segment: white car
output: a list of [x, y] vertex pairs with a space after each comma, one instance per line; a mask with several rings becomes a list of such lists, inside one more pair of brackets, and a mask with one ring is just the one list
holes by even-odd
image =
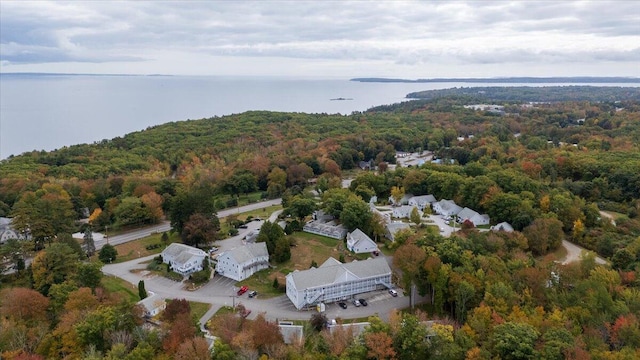
[[353, 304], [356, 308], [357, 307], [361, 306], [360, 302], [356, 299], [353, 300]]
[[398, 295], [397, 291], [393, 289], [389, 289], [389, 293], [392, 295], [390, 296], [397, 297]]

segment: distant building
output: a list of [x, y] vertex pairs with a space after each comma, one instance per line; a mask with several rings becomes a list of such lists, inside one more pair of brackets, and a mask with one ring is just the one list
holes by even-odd
[[0, 245], [11, 239], [22, 240], [27, 240], [29, 237], [19, 232], [12, 227], [12, 219], [5, 217], [0, 217]]
[[392, 208], [392, 213], [393, 217], [400, 219], [409, 219], [413, 210], [413, 209], [417, 209], [421, 217], [423, 215], [422, 214], [416, 205], [403, 205], [401, 206]]
[[463, 208], [459, 206], [453, 201], [444, 199], [439, 201], [432, 204], [433, 211], [441, 215], [450, 216], [457, 215]]
[[351, 251], [358, 253], [369, 253], [378, 250], [377, 244], [363, 232], [359, 229], [357, 229], [352, 232], [347, 234], [347, 248]]
[[343, 240], [347, 234], [347, 229], [343, 225], [334, 223], [332, 216], [321, 211], [316, 211], [313, 215], [313, 220], [306, 223], [303, 227], [303, 231], [306, 232], [328, 237], [336, 239]]
[[458, 222], [462, 223], [468, 220], [476, 226], [484, 225], [488, 225], [490, 221], [489, 215], [485, 214], [482, 215], [473, 210], [466, 207], [457, 214]]
[[301, 271], [290, 272], [286, 277], [286, 292], [288, 297], [297, 309], [302, 309], [320, 303], [326, 303], [349, 299], [358, 294], [380, 289], [391, 288], [391, 270], [385, 258], [379, 257], [344, 264], [331, 257], [319, 267]]
[[199, 249], [184, 244], [176, 243], [172, 243], [162, 251], [161, 255], [164, 263], [168, 263], [172, 270], [186, 277], [192, 273], [203, 270], [202, 264], [205, 257], [207, 257], [207, 253]]
[[269, 267], [269, 255], [265, 242], [244, 245], [222, 253], [217, 258], [216, 272], [224, 276], [232, 279], [236, 281], [241, 281], [251, 276], [256, 272], [265, 269]]
[[490, 229], [494, 231], [498, 231], [513, 232], [514, 230], [514, 228], [507, 222], [502, 222], [500, 223], [495, 225], [490, 227]]
[[386, 224], [385, 236], [391, 241], [395, 241], [395, 236], [400, 230], [409, 229], [410, 229], [410, 225], [406, 223], [400, 222], [393, 222]]
[[155, 294], [153, 294], [144, 299], [139, 301], [138, 303], [143, 309], [143, 316], [149, 318], [156, 316], [162, 312], [166, 307], [166, 303], [165, 299], [161, 298]]
[[435, 197], [432, 195], [423, 195], [419, 196], [414, 196], [408, 199], [408, 205], [410, 205], [417, 206], [419, 210], [424, 211], [424, 210], [427, 206], [431, 206], [431, 204], [437, 201]]

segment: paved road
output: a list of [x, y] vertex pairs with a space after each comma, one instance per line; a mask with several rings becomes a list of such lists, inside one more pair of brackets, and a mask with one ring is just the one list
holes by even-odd
[[[102, 248], [107, 242], [112, 245], [117, 245], [132, 241], [149, 236], [153, 234], [160, 233], [171, 230], [171, 225], [167, 220], [159, 224], [134, 230], [118, 235], [109, 237], [104, 239], [95, 240], [96, 249], [98, 250]], [[223, 218], [233, 214], [242, 213], [281, 204], [281, 198], [254, 203], [234, 208], [222, 210], [218, 212], [218, 217]]]
[[[562, 245], [567, 251], [566, 258], [562, 262], [562, 264], [567, 264], [572, 262], [579, 261], [581, 257], [583, 251], [586, 252], [591, 252], [577, 245], [563, 239]], [[597, 264], [604, 265], [608, 263], [605, 259], [599, 256], [596, 256], [595, 260]]]

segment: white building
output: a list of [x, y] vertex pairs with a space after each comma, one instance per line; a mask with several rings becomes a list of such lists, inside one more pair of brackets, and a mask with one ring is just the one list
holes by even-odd
[[457, 214], [458, 222], [462, 223], [468, 220], [473, 223], [476, 227], [480, 225], [488, 225], [490, 221], [489, 215], [485, 214], [482, 215], [473, 210], [466, 207]]
[[502, 222], [500, 223], [495, 225], [490, 228], [490, 229], [494, 231], [498, 231], [513, 232], [514, 230], [512, 226], [507, 222]]
[[156, 294], [153, 294], [137, 303], [143, 308], [143, 316], [146, 317], [151, 318], [157, 315], [161, 312], [166, 308], [166, 303], [165, 299], [161, 298]]
[[408, 205], [413, 206], [417, 206], [422, 212], [427, 206], [431, 206], [432, 203], [436, 202], [436, 198], [432, 195], [423, 195], [419, 196], [415, 196], [411, 197], [408, 201]]
[[438, 214], [446, 216], [451, 216], [456, 215], [463, 209], [459, 206], [453, 201], [444, 199], [439, 201], [432, 204], [433, 211]]
[[295, 271], [286, 275], [286, 291], [287, 295], [297, 309], [317, 304], [345, 300], [358, 294], [380, 289], [391, 288], [391, 270], [385, 258], [381, 257], [343, 264], [331, 257], [319, 267], [301, 271]]
[[413, 210], [413, 209], [417, 209], [421, 217], [423, 215], [416, 205], [403, 205], [401, 206], [392, 208], [392, 214], [394, 218], [403, 219], [409, 219]]
[[23, 234], [19, 232], [12, 227], [12, 218], [0, 217], [0, 245], [11, 239], [21, 240], [25, 240], [28, 238]]
[[399, 200], [401, 201], [396, 202], [392, 195], [388, 198], [390, 205], [391, 203], [393, 207], [394, 206], [408, 205], [409, 199], [413, 197], [413, 195], [411, 194], [406, 194]]
[[352, 251], [356, 253], [367, 253], [372, 252], [378, 250], [377, 244], [368, 236], [358, 228], [352, 232], [347, 234], [347, 248]]
[[202, 264], [204, 259], [207, 257], [207, 253], [199, 249], [184, 244], [176, 243], [172, 243], [162, 251], [161, 255], [164, 263], [169, 264], [172, 270], [184, 276], [188, 276], [192, 273], [203, 270]]
[[337, 224], [333, 221], [325, 222], [318, 220], [313, 220], [306, 223], [303, 228], [303, 231], [306, 232], [328, 237], [341, 240], [344, 239], [348, 231], [342, 224]]
[[236, 281], [241, 281], [248, 278], [258, 271], [265, 269], [269, 267], [269, 255], [265, 242], [253, 243], [238, 247], [220, 254], [217, 259], [216, 272], [224, 276], [232, 279]]
[[386, 224], [385, 236], [391, 241], [395, 241], [395, 235], [401, 230], [408, 229], [406, 230], [410, 229], [410, 225], [406, 223], [400, 222], [394, 222]]

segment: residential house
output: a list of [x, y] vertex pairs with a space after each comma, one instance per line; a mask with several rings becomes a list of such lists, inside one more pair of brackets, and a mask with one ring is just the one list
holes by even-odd
[[251, 276], [256, 272], [265, 269], [269, 267], [269, 255], [265, 242], [247, 244], [222, 253], [217, 258], [216, 270], [219, 274], [237, 281], [241, 281]]
[[164, 263], [169, 264], [172, 270], [186, 277], [192, 273], [203, 270], [202, 264], [205, 257], [207, 257], [207, 253], [202, 250], [184, 244], [176, 243], [172, 243], [162, 251], [161, 255]]
[[147, 318], [151, 318], [156, 316], [166, 308], [166, 301], [162, 298], [155, 294], [151, 294], [151, 295], [142, 300], [137, 303], [142, 306], [143, 310], [143, 316]]
[[393, 207], [392, 212], [392, 214], [394, 218], [403, 219], [409, 219], [413, 210], [413, 209], [417, 209], [421, 217], [423, 213], [419, 210], [417, 206], [411, 205], [402, 205], [404, 206], [397, 207]]
[[424, 210], [427, 206], [431, 206], [431, 204], [437, 201], [435, 197], [432, 195], [422, 195], [420, 196], [415, 196], [411, 197], [408, 201], [408, 205], [417, 206], [419, 210], [424, 211]]
[[361, 161], [358, 163], [359, 167], [363, 170], [375, 170], [376, 167], [373, 159], [371, 159], [367, 161]]
[[514, 228], [507, 222], [502, 222], [500, 223], [495, 225], [490, 227], [490, 229], [494, 231], [498, 231], [513, 232], [514, 230]]
[[333, 221], [325, 222], [318, 220], [313, 220], [306, 223], [303, 227], [303, 231], [306, 232], [328, 237], [337, 239], [341, 240], [344, 239], [348, 231], [343, 225], [337, 224]]
[[414, 196], [411, 194], [406, 194], [399, 200], [401, 201], [396, 202], [394, 198], [391, 195], [388, 200], [394, 206], [408, 205], [409, 199]]
[[432, 208], [435, 213], [446, 216], [450, 216], [457, 215], [463, 208], [459, 206], [453, 201], [444, 199], [439, 201], [432, 204]]
[[468, 220], [473, 223], [476, 227], [480, 225], [488, 225], [490, 221], [490, 217], [486, 214], [482, 215], [473, 210], [469, 208], [465, 207], [457, 215], [457, 219], [458, 223], [462, 223]]
[[345, 300], [359, 294], [379, 289], [391, 288], [391, 270], [385, 258], [380, 257], [348, 263], [342, 263], [331, 257], [317, 268], [312, 268], [307, 270], [290, 272], [286, 277], [286, 292], [288, 297], [297, 309], [302, 309], [317, 304]]
[[29, 238], [12, 227], [12, 219], [5, 217], [0, 217], [0, 245], [11, 239], [21, 240], [25, 240]]
[[391, 241], [395, 241], [395, 236], [400, 230], [409, 229], [410, 229], [410, 225], [408, 223], [400, 222], [393, 222], [386, 224], [385, 236]]
[[378, 250], [377, 244], [368, 236], [358, 228], [352, 232], [348, 233], [346, 238], [348, 251], [349, 250], [356, 253], [369, 253]]

